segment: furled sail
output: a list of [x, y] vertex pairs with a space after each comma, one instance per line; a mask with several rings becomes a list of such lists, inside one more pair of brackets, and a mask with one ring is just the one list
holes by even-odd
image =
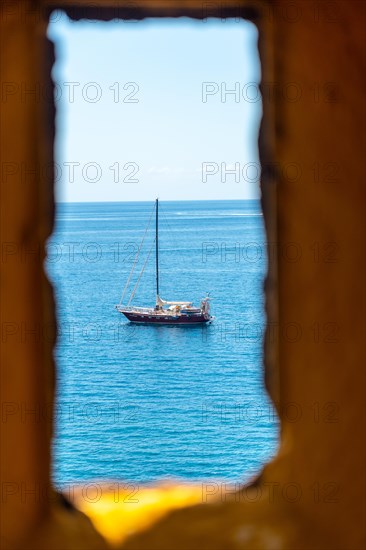
[[186, 301], [168, 301], [161, 299], [158, 295], [156, 301], [157, 305], [163, 306], [164, 305], [172, 305], [189, 306], [193, 303], [192, 302]]

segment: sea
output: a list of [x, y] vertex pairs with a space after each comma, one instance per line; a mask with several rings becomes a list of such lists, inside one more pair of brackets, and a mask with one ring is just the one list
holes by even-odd
[[159, 202], [159, 239], [160, 295], [165, 300], [189, 300], [197, 304], [209, 293], [214, 323], [203, 327], [133, 325], [114, 308], [121, 301], [141, 306], [152, 306], [155, 302], [155, 221], [152, 202], [98, 203], [57, 203], [54, 233], [48, 242], [46, 268], [55, 290], [58, 324], [58, 341], [54, 352], [57, 369], [55, 432], [53, 444], [53, 479], [59, 485], [94, 480], [119, 480], [142, 483], [170, 480], [193, 482], [201, 480], [219, 480], [236, 483], [249, 480], [276, 453], [280, 425], [264, 387], [263, 362], [263, 343], [265, 320], [263, 285], [267, 264], [263, 218], [259, 200]]

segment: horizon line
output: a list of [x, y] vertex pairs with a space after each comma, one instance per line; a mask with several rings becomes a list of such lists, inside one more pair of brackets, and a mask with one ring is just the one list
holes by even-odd
[[[226, 199], [162, 199], [158, 197], [159, 201], [164, 202], [231, 202], [235, 201], [239, 202], [246, 201], [260, 201], [260, 197], [256, 198], [248, 198]], [[155, 201], [157, 199], [146, 200], [142, 200], [138, 199], [136, 200], [132, 200], [110, 201], [106, 200], [106, 201], [100, 200], [102, 201], [63, 201], [55, 200], [54, 203], [57, 204], [98, 204], [102, 203], [109, 204], [132, 203], [140, 202], [143, 203], [150, 203]]]

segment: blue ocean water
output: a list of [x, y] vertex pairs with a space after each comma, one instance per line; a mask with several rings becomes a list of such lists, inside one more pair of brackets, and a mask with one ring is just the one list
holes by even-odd
[[[55, 231], [48, 245], [47, 272], [55, 287], [59, 325], [59, 335], [56, 350], [57, 380], [56, 429], [53, 450], [54, 480], [61, 484], [77, 481], [117, 479], [142, 482], [168, 478], [178, 478], [193, 481], [207, 479], [234, 481], [248, 479], [276, 452], [279, 425], [263, 385], [262, 350], [264, 326], [263, 283], [266, 267], [264, 226], [259, 201], [161, 202], [159, 239], [160, 261], [160, 296], [165, 299], [198, 301], [210, 291], [215, 322], [207, 327], [155, 326], [132, 325], [113, 308], [120, 299], [153, 208], [152, 203], [62, 203], [57, 206]], [[134, 298], [134, 305], [153, 305], [155, 298], [155, 275], [153, 249]], [[129, 291], [133, 289], [154, 238], [153, 218], [140, 253]]]

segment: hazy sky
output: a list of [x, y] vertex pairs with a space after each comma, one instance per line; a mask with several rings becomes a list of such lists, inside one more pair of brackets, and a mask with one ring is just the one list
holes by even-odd
[[259, 197], [257, 139], [261, 113], [261, 104], [256, 85], [260, 79], [260, 67], [257, 48], [257, 28], [249, 22], [210, 20], [203, 22], [186, 19], [147, 20], [142, 22], [73, 22], [58, 11], [49, 27], [49, 35], [56, 43], [57, 60], [53, 73], [56, 82], [57, 126], [56, 151], [56, 198], [60, 201], [113, 201], [154, 200], [157, 196], [162, 200], [228, 199], [255, 198]]

